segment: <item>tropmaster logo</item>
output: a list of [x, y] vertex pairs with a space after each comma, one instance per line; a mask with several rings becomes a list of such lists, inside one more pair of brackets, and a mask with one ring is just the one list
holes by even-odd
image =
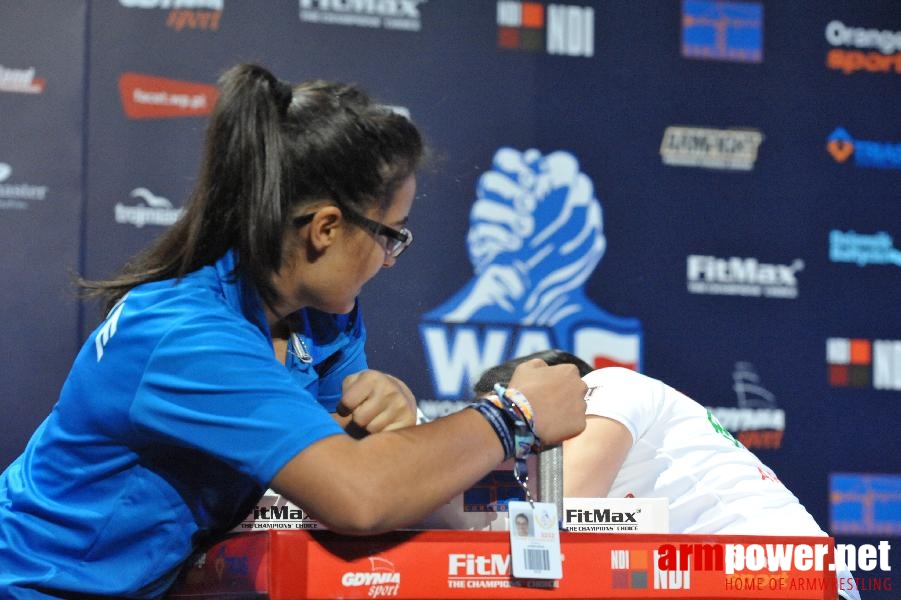
[[551, 4], [545, 5], [539, 2], [524, 2], [508, 0], [498, 0], [496, 8], [498, 47], [505, 49], [543, 52], [553, 55], [580, 57], [590, 57], [594, 55], [595, 20], [594, 9], [590, 6]]
[[43, 78], [36, 77], [36, 70], [34, 67], [20, 68], [12, 68], [0, 65], [0, 92], [22, 93], [29, 94], [39, 94], [43, 92], [45, 88], [46, 82]]
[[887, 339], [875, 340], [859, 338], [829, 338], [826, 342], [826, 350], [829, 384], [834, 387], [844, 387], [873, 388], [879, 390], [901, 390], [901, 340], [891, 340]]
[[224, 0], [119, 0], [120, 5], [129, 9], [166, 10], [166, 27], [177, 31], [187, 30], [208, 31], [218, 31], [223, 11]]
[[178, 80], [157, 76], [126, 72], [120, 76], [119, 90], [124, 112], [130, 119], [155, 119], [204, 116], [210, 114], [217, 98], [217, 90], [214, 85]]
[[470, 388], [484, 370], [507, 359], [547, 348], [567, 349], [597, 368], [616, 365], [641, 370], [642, 327], [637, 319], [611, 315], [584, 292], [585, 285], [606, 250], [601, 205], [594, 192], [594, 186], [574, 155], [561, 151], [543, 154], [535, 148], [522, 152], [505, 146], [495, 153], [492, 167], [479, 178], [466, 241], [474, 275], [444, 302], [424, 315], [420, 331], [433, 380], [436, 399], [467, 397]]
[[132, 205], [117, 203], [114, 209], [116, 222], [120, 224], [129, 224], [141, 229], [144, 225], [170, 226], [181, 216], [183, 209], [174, 207], [167, 198], [153, 194], [150, 190], [144, 187], [132, 189], [130, 196], [135, 199], [137, 203]]

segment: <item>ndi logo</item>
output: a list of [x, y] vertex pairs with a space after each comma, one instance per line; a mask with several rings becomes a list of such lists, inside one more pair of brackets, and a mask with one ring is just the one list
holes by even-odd
[[425, 314], [419, 329], [433, 378], [436, 399], [467, 397], [471, 385], [484, 370], [506, 359], [553, 347], [569, 350], [596, 367], [617, 365], [640, 370], [642, 333], [639, 320], [611, 315], [592, 301], [583, 290], [606, 248], [601, 208], [590, 179], [581, 170], [575, 155], [560, 151], [545, 155], [534, 149], [523, 152], [503, 147], [495, 153], [492, 167], [479, 178], [466, 241], [475, 275], [444, 303]]
[[856, 338], [828, 338], [826, 342], [826, 352], [828, 367], [828, 377], [830, 385], [834, 387], [872, 387], [878, 390], [901, 390], [901, 340], [872, 340]]
[[587, 6], [549, 4], [545, 14], [545, 7], [539, 2], [524, 2], [505, 0], [498, 0], [496, 7], [496, 18], [498, 29], [498, 44], [499, 48], [533, 51], [546, 50], [547, 54], [580, 57], [592, 57], [594, 53], [594, 8]]

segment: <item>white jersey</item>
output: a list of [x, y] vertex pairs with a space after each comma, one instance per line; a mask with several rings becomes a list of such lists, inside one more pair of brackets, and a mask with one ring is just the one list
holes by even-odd
[[624, 368], [603, 368], [583, 377], [588, 386], [587, 414], [610, 418], [624, 425], [631, 433], [633, 445], [611, 487], [608, 497], [666, 497], [669, 501], [671, 533], [822, 536], [826, 535], [798, 500], [778, 479], [775, 474], [722, 427], [711, 412], [690, 398], [662, 382]]

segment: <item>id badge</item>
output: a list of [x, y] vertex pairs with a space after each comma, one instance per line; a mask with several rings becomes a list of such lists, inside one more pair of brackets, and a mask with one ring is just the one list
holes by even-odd
[[510, 501], [508, 505], [511, 543], [511, 564], [513, 577], [529, 579], [562, 579], [562, 566], [557, 509], [555, 503], [539, 502]]

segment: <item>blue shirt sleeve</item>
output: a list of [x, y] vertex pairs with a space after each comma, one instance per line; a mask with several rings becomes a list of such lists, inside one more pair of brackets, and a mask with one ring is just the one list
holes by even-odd
[[162, 337], [152, 353], [130, 409], [130, 416], [137, 431], [146, 436], [161, 438], [169, 443], [177, 443], [216, 457], [232, 467], [266, 485], [291, 458], [311, 444], [325, 437], [344, 433], [312, 395], [294, 382], [285, 368], [275, 359], [271, 345], [259, 331], [249, 324], [231, 320], [196, 317], [175, 327]]

